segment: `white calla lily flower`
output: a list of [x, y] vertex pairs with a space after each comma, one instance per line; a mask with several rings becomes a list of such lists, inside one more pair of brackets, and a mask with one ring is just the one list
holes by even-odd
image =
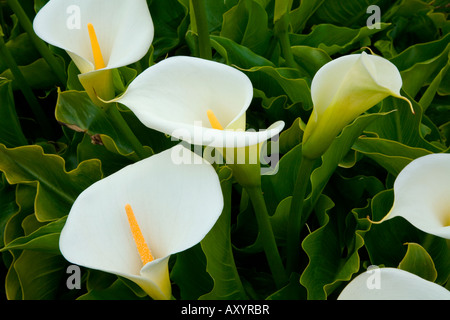
[[450, 239], [450, 154], [432, 154], [421, 157], [414, 160], [405, 167], [398, 175], [394, 183], [394, 203], [392, 208], [388, 214], [380, 222], [400, 216], [408, 221], [417, 228], [427, 233], [435, 235], [443, 238]]
[[148, 52], [154, 36], [154, 27], [146, 0], [79, 0], [75, 1], [59, 0], [50, 0], [37, 14], [33, 23], [34, 30], [39, 37], [48, 43], [66, 51], [81, 72], [79, 76], [80, 81], [94, 102], [101, 103], [96, 97], [111, 99], [115, 96], [110, 70], [129, 65], [139, 60]]
[[114, 100], [127, 106], [138, 118], [146, 126], [192, 144], [221, 148], [239, 148], [258, 144], [265, 141], [278, 134], [284, 128], [284, 122], [280, 121], [272, 125], [269, 129], [261, 131], [245, 131], [245, 114], [253, 98], [253, 87], [247, 76], [239, 70], [220, 63], [192, 57], [176, 56], [164, 60], [149, 68], [132, 81], [125, 93], [121, 96]]
[[117, 68], [131, 64], [142, 58], [149, 50], [154, 34], [154, 28], [146, 0], [79, 0], [75, 1], [59, 0], [51, 0], [37, 13], [34, 23], [34, 29], [37, 35], [46, 42], [63, 49], [69, 54], [82, 73], [94, 72], [96, 68], [88, 27], [89, 23], [94, 27], [105, 65], [103, 69], [110, 69]]
[[389, 96], [399, 98], [407, 101], [414, 112], [410, 101], [399, 94], [402, 84], [401, 76], [396, 66], [384, 58], [364, 53], [354, 54], [340, 57], [326, 64], [317, 72], [312, 81], [311, 92], [314, 107], [303, 136], [303, 154], [310, 159], [314, 159], [322, 155], [342, 129], [358, 116]]
[[174, 164], [172, 160], [172, 150], [171, 149], [126, 167], [94, 184], [81, 193], [74, 203], [60, 237], [60, 250], [64, 257], [71, 263], [119, 275], [135, 282], [154, 299], [170, 299], [171, 295], [168, 262], [171, 255], [185, 250], [199, 243], [215, 224], [223, 209], [223, 198], [218, 177], [212, 166], [200, 158], [196, 165]]
[[359, 275], [348, 284], [339, 295], [338, 300], [450, 300], [450, 291], [435, 283], [431, 282], [409, 272], [395, 268], [376, 268], [367, 271]]

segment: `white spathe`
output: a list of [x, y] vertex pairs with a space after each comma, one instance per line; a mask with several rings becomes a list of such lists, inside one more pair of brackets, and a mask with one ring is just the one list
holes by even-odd
[[380, 222], [400, 216], [408, 221], [417, 228], [423, 231], [443, 238], [450, 239], [450, 154], [441, 153], [443, 154], [431, 154], [416, 159], [409, 163], [398, 175], [394, 183], [394, 204], [387, 216], [383, 218]]
[[[171, 288], [168, 267], [168, 262], [171, 255], [185, 250], [200, 242], [215, 224], [223, 209], [223, 198], [218, 177], [212, 166], [204, 160], [192, 153], [195, 164], [174, 164], [172, 157], [175, 147], [126, 167], [94, 184], [81, 193], [74, 203], [60, 237], [60, 250], [64, 257], [71, 263], [119, 275], [136, 282], [154, 299], [171, 299]], [[126, 204], [131, 205], [142, 233], [155, 259], [143, 266], [130, 230], [125, 209]]]
[[87, 26], [91, 22], [95, 29], [106, 67], [102, 70], [122, 67], [133, 63], [139, 60], [148, 52], [154, 36], [154, 27], [146, 0], [79, 0], [75, 1], [59, 0], [51, 0], [37, 13], [33, 24], [36, 34], [42, 39], [48, 43], [65, 50], [75, 62], [81, 73], [95, 72], [93, 54]]
[[[122, 96], [114, 100], [127, 106], [139, 119], [146, 126], [192, 144], [221, 148], [223, 147], [236, 148], [259, 144], [278, 134], [284, 128], [284, 122], [278, 121], [267, 130], [257, 131], [245, 131], [245, 114], [253, 98], [253, 87], [247, 76], [242, 72], [224, 64], [198, 58], [183, 56], [176, 56], [164, 60], [147, 69], [134, 80]], [[212, 129], [207, 114], [207, 110], [212, 110], [225, 130]]]
[[450, 300], [450, 291], [439, 285], [424, 279], [416, 275], [400, 269], [394, 268], [376, 268], [367, 271], [359, 275], [348, 284], [339, 295], [338, 300]]
[[311, 86], [311, 92], [314, 108], [306, 127], [303, 138], [303, 154], [312, 159], [319, 157], [329, 146], [334, 138], [339, 134], [341, 130], [358, 116], [389, 96], [407, 100], [412, 110], [412, 106], [408, 100], [400, 95], [400, 90], [402, 86], [402, 81], [400, 73], [394, 64], [384, 58], [364, 53], [342, 56], [324, 65], [314, 76]]

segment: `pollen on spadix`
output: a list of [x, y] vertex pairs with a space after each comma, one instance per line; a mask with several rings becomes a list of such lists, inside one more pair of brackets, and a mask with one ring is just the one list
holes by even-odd
[[95, 70], [97, 70], [102, 69], [106, 67], [101, 51], [101, 50], [96, 33], [94, 27], [92, 23], [88, 23], [87, 27], [88, 27], [89, 36], [91, 44], [93, 54]]
[[207, 110], [207, 115], [212, 128], [214, 129], [223, 130], [224, 130], [222, 126], [212, 110]]
[[153, 261], [154, 259], [148, 246], [144, 238], [133, 211], [131, 206], [128, 203], [125, 207], [126, 212], [132, 235], [134, 240], [143, 265], [147, 264], [149, 262]]

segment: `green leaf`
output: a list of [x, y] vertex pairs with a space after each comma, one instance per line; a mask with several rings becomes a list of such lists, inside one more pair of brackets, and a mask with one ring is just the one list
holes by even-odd
[[434, 152], [441, 152], [444, 150], [437, 145], [430, 143], [425, 139], [421, 129], [422, 129], [423, 110], [419, 104], [417, 103], [405, 93], [403, 91], [402, 95], [407, 97], [411, 102], [414, 108], [415, 114], [412, 113], [406, 102], [392, 97], [385, 98], [382, 103], [381, 112], [390, 112], [386, 117], [374, 122], [369, 126], [367, 127], [366, 131], [376, 134], [380, 138], [399, 142], [407, 146], [425, 149]]
[[15, 104], [14, 99], [12, 88], [11, 81], [0, 79], [0, 106], [1, 104], [0, 113], [0, 143], [2, 143], [9, 147], [14, 147], [28, 144], [27, 143], [27, 140], [23, 134], [15, 108]]
[[371, 44], [366, 42], [372, 35], [385, 29], [390, 25], [385, 23], [380, 23], [381, 28], [380, 29], [364, 27], [357, 29], [353, 29], [344, 27], [340, 27], [330, 24], [321, 24], [313, 27], [311, 32], [307, 35], [303, 34], [291, 34], [291, 42], [292, 46], [308, 46], [321, 49], [330, 56], [338, 53], [343, 54], [348, 52], [353, 49], [354, 50], [360, 49], [361, 47], [370, 45]]
[[205, 254], [207, 263], [206, 270], [214, 281], [214, 286], [212, 291], [200, 297], [200, 299], [211, 299], [215, 300], [222, 299], [230, 300], [235, 299], [247, 299], [247, 295], [240, 279], [235, 263], [231, 242], [231, 201], [232, 171], [227, 167], [222, 167], [218, 174], [220, 179], [224, 196], [224, 210], [215, 225], [212, 229], [201, 242], [201, 246]]
[[271, 35], [271, 33], [268, 27], [268, 17], [267, 13], [261, 5], [257, 1], [251, 0], [241, 0], [238, 4], [224, 14], [222, 28], [220, 34], [221, 37], [227, 38], [241, 45], [246, 47], [257, 54], [263, 55], [268, 48]]
[[430, 84], [438, 72], [448, 64], [449, 58], [450, 46], [449, 42], [450, 38], [450, 34], [436, 41], [421, 44], [417, 44], [410, 47], [389, 61], [395, 64], [400, 71], [403, 81], [403, 88], [411, 97], [415, 97], [422, 87]]
[[[24, 66], [19, 66], [19, 69], [23, 75], [28, 85], [33, 89], [48, 89], [54, 86], [58, 81], [58, 79], [53, 71], [42, 57], [41, 58], [28, 65]], [[11, 80], [15, 79], [9, 68], [2, 73], [1, 72], [0, 76]], [[19, 89], [18, 85], [13, 81], [13, 87], [15, 90]]]
[[46, 252], [51, 253], [56, 255], [60, 254], [59, 245], [59, 239], [60, 233], [66, 221], [66, 217], [63, 218], [47, 224], [41, 227], [37, 230], [28, 235], [23, 237], [19, 237], [9, 243], [3, 248], [0, 251], [11, 250], [36, 250], [42, 252]]
[[61, 255], [57, 255], [36, 251], [23, 251], [18, 259], [14, 262], [14, 268], [16, 272], [22, 288], [23, 300], [53, 300], [58, 298], [59, 288], [61, 283], [64, 283], [64, 279], [66, 264], [64, 259]]
[[80, 296], [77, 300], [149, 300], [148, 297], [138, 297], [130, 288], [125, 282], [125, 280], [119, 278], [113, 283], [109, 287], [102, 289], [92, 289], [87, 293]]
[[[66, 91], [64, 92], [59, 92], [55, 114], [57, 120], [72, 129], [78, 132], [84, 132], [90, 135], [93, 139], [94, 143], [104, 145], [108, 151], [124, 156], [133, 161], [139, 160], [131, 145], [119, 128], [108, 116], [106, 112], [95, 105], [85, 91]], [[119, 107], [119, 109], [127, 124], [133, 129], [133, 133], [144, 141], [152, 145], [157, 143], [158, 150], [164, 149], [164, 146], [173, 144], [164, 139], [164, 134], [149, 129], [142, 124], [131, 111], [127, 110], [121, 112]], [[150, 155], [154, 152], [147, 147], [144, 147]], [[111, 108], [115, 108], [114, 104]]]
[[423, 247], [416, 243], [407, 243], [408, 248], [404, 258], [400, 263], [398, 268], [409, 272], [415, 274], [420, 277], [426, 280], [433, 282], [437, 279], [437, 272], [433, 261], [431, 257], [428, 253]]
[[[345, 127], [342, 132], [334, 141], [328, 150], [322, 157], [322, 164], [318, 167], [314, 169], [311, 175], [312, 190], [307, 200], [306, 205], [305, 212], [309, 212], [313, 208], [315, 203], [344, 156], [348, 153], [354, 142], [369, 124], [379, 118], [386, 116], [386, 114], [367, 114], [359, 117], [352, 123]], [[278, 165], [279, 169], [276, 175], [266, 176], [262, 176], [262, 184], [264, 193], [272, 200], [267, 203], [269, 212], [274, 212], [279, 202], [291, 195], [292, 191], [294, 187], [301, 159], [301, 145], [297, 145], [281, 158]]]
[[[373, 224], [368, 232], [364, 235], [365, 246], [369, 255], [371, 263], [375, 265], [381, 265], [397, 268], [403, 259], [404, 260], [407, 253], [407, 249], [404, 243], [414, 243], [419, 245], [427, 251], [434, 263], [438, 275], [436, 282], [441, 284], [445, 284], [450, 274], [450, 252], [447, 246], [446, 239], [430, 235], [417, 229], [407, 221], [401, 217], [397, 217], [386, 221], [380, 224]], [[392, 207], [394, 198], [393, 190], [389, 189], [381, 192], [374, 196], [370, 204], [368, 210], [356, 210], [359, 217], [363, 218], [372, 215], [371, 220], [375, 221], [379, 221], [386, 216]]]
[[243, 70], [250, 78], [253, 84], [254, 88], [261, 90], [265, 93], [266, 97], [278, 97], [282, 95], [286, 95], [290, 99], [292, 103], [301, 103], [304, 109], [308, 110], [312, 108], [312, 101], [309, 83], [309, 79], [306, 78], [297, 70], [289, 68], [276, 68], [268, 66], [263, 66], [261, 67], [251, 67], [253, 68]]
[[267, 300], [306, 300], [306, 292], [304, 287], [300, 285], [299, 280], [299, 275], [294, 273], [293, 273], [287, 285], [276, 292], [267, 297]]
[[293, 46], [291, 49], [294, 56], [296, 62], [312, 79], [319, 69], [324, 65], [332, 60], [328, 54], [324, 50], [307, 46]]
[[326, 0], [316, 9], [314, 14], [310, 20], [310, 24], [317, 24], [325, 22], [342, 26], [365, 25], [369, 15], [366, 11], [370, 5], [378, 5], [383, 13], [387, 7], [393, 3], [387, 0], [348, 0], [344, 2], [339, 0]]
[[154, 54], [155, 60], [165, 56], [170, 51], [179, 45], [182, 39], [185, 35], [188, 27], [188, 19], [186, 19], [188, 15], [187, 8], [177, 0], [170, 0], [162, 1], [154, 0], [150, 2], [149, 9], [151, 13], [154, 25], [158, 26], [155, 30], [155, 35], [152, 44], [155, 49]]
[[312, 208], [334, 172], [342, 160], [346, 155], [356, 140], [369, 125], [378, 119], [382, 119], [388, 115], [388, 113], [380, 113], [376, 114], [367, 114], [359, 116], [355, 121], [344, 128], [342, 132], [334, 141], [322, 157], [322, 165], [314, 170], [311, 175], [311, 179], [312, 189], [305, 206], [305, 212], [309, 212]]
[[175, 263], [171, 271], [170, 276], [171, 279], [179, 289], [180, 293], [180, 299], [185, 300], [196, 300], [204, 294], [211, 292], [213, 285], [213, 281], [206, 270], [206, 258], [203, 252], [200, 243], [192, 248], [177, 254]]
[[256, 66], [274, 66], [272, 62], [259, 55], [258, 55], [245, 46], [238, 44], [232, 40], [224, 37], [211, 35], [211, 44], [214, 49], [225, 59], [226, 64], [230, 65], [234, 65], [241, 68], [246, 69]]
[[285, 154], [290, 151], [294, 147], [302, 142], [303, 132], [304, 127], [305, 128], [306, 124], [302, 122], [301, 118], [297, 118], [293, 123], [291, 127], [281, 132], [279, 140], [279, 150], [280, 154]]
[[65, 165], [64, 161], [60, 156], [54, 155], [44, 154], [43, 149], [35, 145], [9, 149], [0, 144], [0, 171], [4, 172], [7, 179], [10, 184], [37, 184], [38, 193], [35, 204], [36, 216], [39, 221], [52, 221], [63, 217], [68, 214], [73, 203], [76, 198], [83, 190], [102, 177], [99, 160], [91, 160], [83, 162], [75, 170], [68, 172], [65, 169]]
[[105, 135], [111, 138], [115, 143], [119, 151], [125, 155], [129, 155], [133, 152], [131, 148], [127, 143], [123, 137], [121, 137], [117, 130], [108, 118], [105, 111], [96, 106], [89, 97], [85, 91], [66, 91], [64, 92], [59, 92], [55, 114], [58, 121], [80, 132], [87, 132], [90, 136], [99, 135]]
[[374, 160], [390, 173], [395, 176], [408, 164], [415, 159], [432, 153], [431, 151], [420, 148], [414, 148], [395, 141], [377, 138], [361, 137], [353, 144], [353, 149]]
[[290, 13], [290, 17], [293, 30], [294, 33], [301, 33], [305, 27], [308, 20], [314, 13], [322, 4], [325, 0], [305, 0], [301, 1], [299, 7]]
[[358, 272], [360, 268], [360, 257], [358, 251], [364, 244], [363, 236], [371, 226], [368, 222], [361, 230], [354, 220], [353, 224], [349, 222], [355, 218], [351, 215], [345, 217], [336, 212], [332, 215], [328, 214], [325, 215], [324, 225], [307, 236], [302, 242], [302, 246], [309, 258], [309, 263], [302, 275], [299, 282], [308, 289], [308, 299], [317, 300], [321, 300], [326, 299], [335, 288], [343, 281], [347, 281], [351, 279], [353, 274]]
[[4, 247], [5, 233], [5, 229], [8, 222], [11, 218], [18, 210], [17, 203], [16, 205], [15, 198], [16, 188], [6, 183], [2, 183], [3, 177], [0, 180], [0, 213], [1, 211], [0, 218], [0, 248]]

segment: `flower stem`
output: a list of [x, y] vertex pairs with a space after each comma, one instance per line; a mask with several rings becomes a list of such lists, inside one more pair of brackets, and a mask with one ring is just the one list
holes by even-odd
[[301, 240], [300, 238], [301, 230], [308, 217], [303, 215], [304, 202], [310, 179], [310, 175], [315, 161], [305, 157], [302, 157], [302, 159], [292, 197], [288, 221], [287, 248], [287, 270], [288, 274], [297, 270], [299, 266], [300, 259], [300, 252]]
[[275, 34], [279, 40], [281, 48], [282, 54], [285, 60], [288, 67], [297, 69], [298, 67], [293, 55], [290, 42], [289, 35], [289, 15], [290, 14], [286, 13], [276, 22], [274, 30], [275, 30]]
[[133, 149], [137, 155], [141, 160], [146, 158], [150, 156], [149, 152], [146, 151], [141, 143], [137, 138], [123, 117], [118, 108], [117, 104], [113, 104], [105, 111], [114, 125], [127, 140], [131, 145]]
[[198, 36], [198, 44], [199, 54], [200, 58], [211, 60], [212, 58], [212, 53], [209, 33], [207, 17], [205, 0], [191, 0], [192, 7], [194, 14], [194, 21], [193, 25], [194, 29]]
[[31, 40], [36, 48], [49, 65], [56, 75], [60, 83], [60, 85], [65, 86], [66, 80], [66, 76], [62, 66], [57, 60], [53, 54], [49, 49], [46, 43], [38, 37], [34, 31], [32, 23], [18, 1], [19, 0], [7, 0], [8, 5], [11, 9], [16, 15], [25, 32], [27, 32]]
[[0, 35], [0, 58], [4, 61], [10, 70], [14, 78], [14, 80], [17, 84], [29, 105], [31, 110], [35, 117], [44, 134], [47, 138], [51, 138], [52, 134], [53, 134], [52, 127], [47, 117], [43, 111], [40, 104], [19, 68], [14, 58], [7, 48], [2, 35]]
[[276, 243], [271, 224], [270, 225], [269, 216], [262, 192], [261, 187], [252, 186], [254, 187], [247, 187], [246, 189], [254, 208], [262, 243], [269, 265], [272, 274], [277, 287], [280, 288], [287, 283], [288, 280], [282, 262]]

